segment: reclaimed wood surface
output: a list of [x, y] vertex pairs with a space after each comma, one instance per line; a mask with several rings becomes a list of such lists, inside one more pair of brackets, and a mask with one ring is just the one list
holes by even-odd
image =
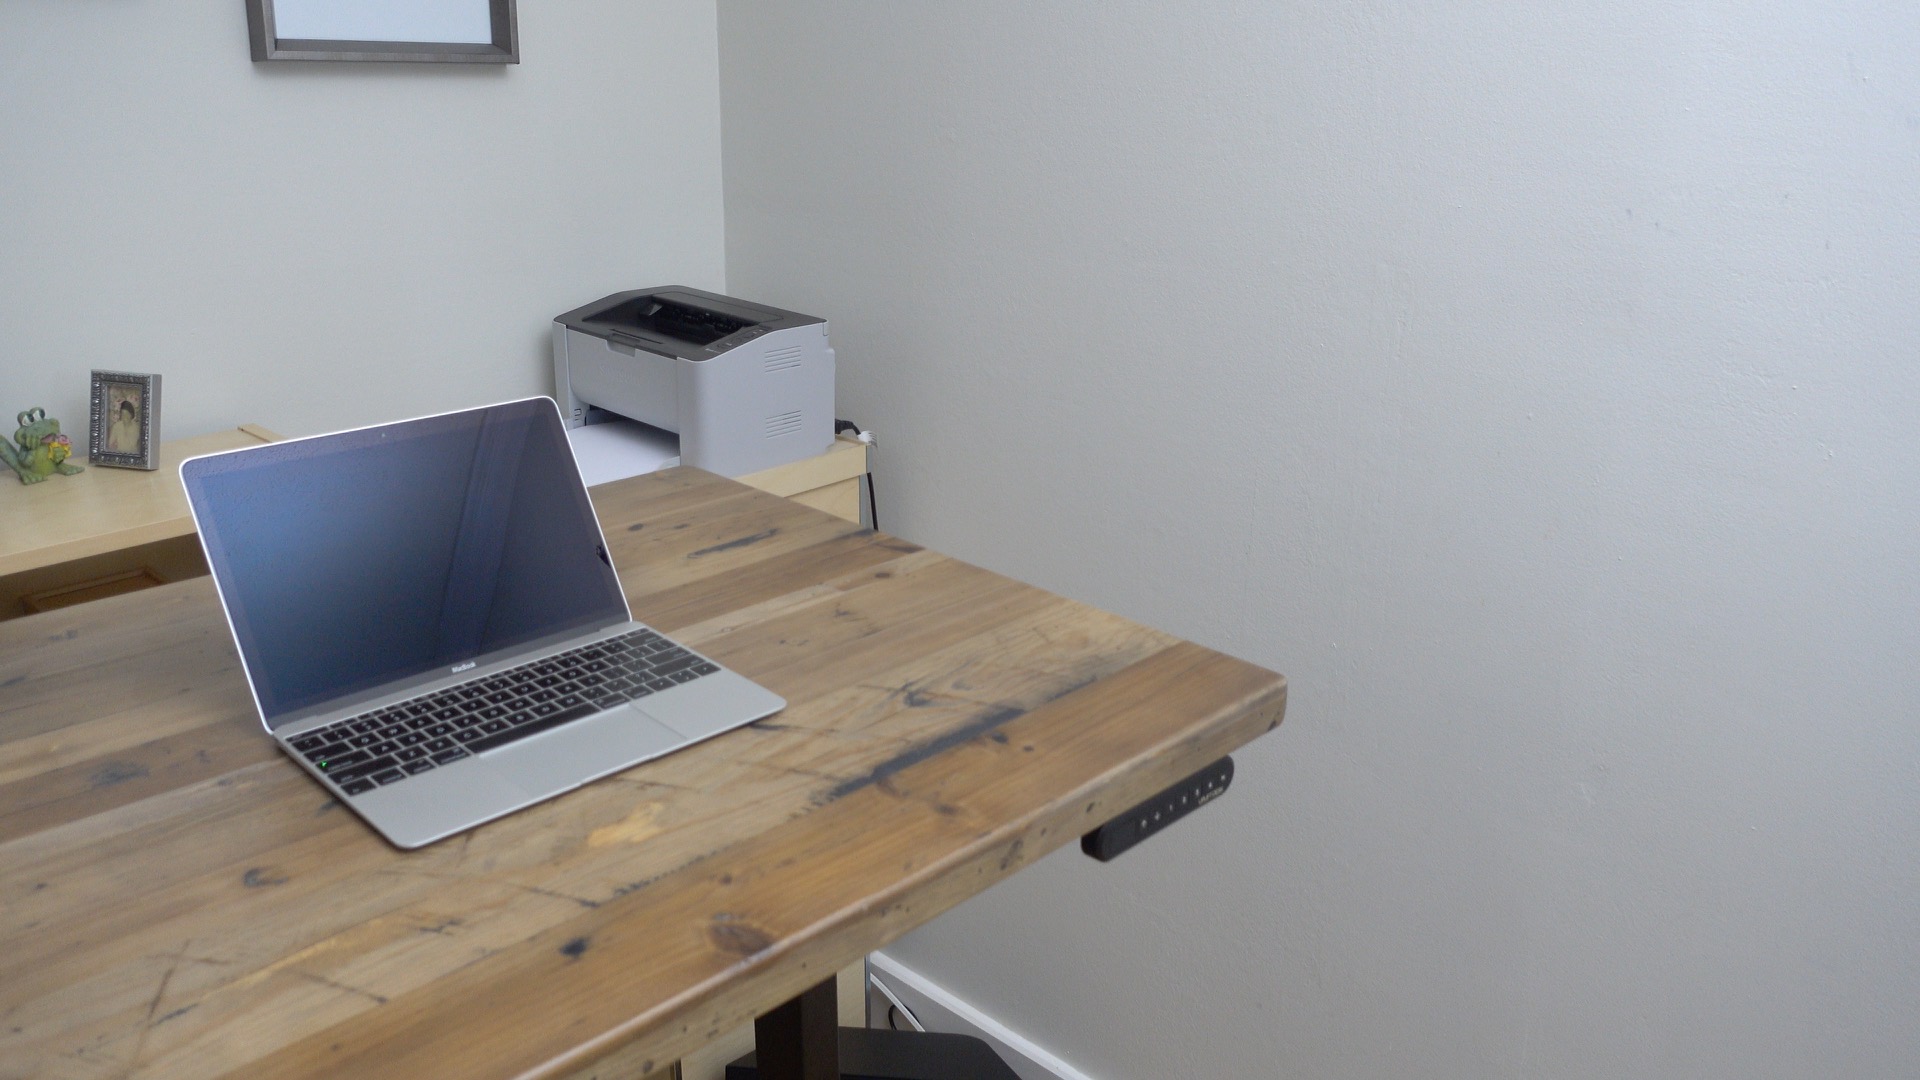
[[200, 578], [0, 625], [0, 1077], [472, 1077], [649, 1075], [1280, 722], [1286, 683], [1269, 671], [719, 477], [682, 468], [600, 486], [593, 494], [636, 616], [693, 644], [788, 698], [783, 713], [416, 852], [396, 851], [295, 768], [260, 731], [210, 579]]

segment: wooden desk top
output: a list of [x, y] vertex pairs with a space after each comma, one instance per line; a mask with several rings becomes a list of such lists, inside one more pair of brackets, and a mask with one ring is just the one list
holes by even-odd
[[36, 485], [21, 484], [11, 470], [0, 468], [0, 519], [11, 526], [0, 531], [0, 577], [147, 543], [193, 534], [193, 524], [178, 473], [179, 462], [196, 455], [278, 440], [276, 434], [252, 424], [240, 428], [162, 443], [159, 468], [151, 471], [103, 467], [84, 460], [85, 431], [73, 439], [82, 451], [75, 462], [87, 470], [72, 476], [54, 476]]
[[647, 1074], [777, 1004], [1280, 722], [1286, 682], [1272, 672], [695, 469], [677, 469], [600, 486], [593, 494], [637, 617], [685, 639], [788, 698], [784, 713], [413, 853], [395, 850], [302, 774], [260, 732], [210, 580], [205, 577], [0, 625], [0, 1076], [486, 1077]]

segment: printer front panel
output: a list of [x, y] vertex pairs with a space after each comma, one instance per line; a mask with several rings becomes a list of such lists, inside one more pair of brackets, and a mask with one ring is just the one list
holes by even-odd
[[676, 406], [676, 369], [691, 362], [659, 355], [569, 329], [565, 332], [565, 365], [569, 391], [576, 400], [670, 431], [680, 431], [680, 411]]

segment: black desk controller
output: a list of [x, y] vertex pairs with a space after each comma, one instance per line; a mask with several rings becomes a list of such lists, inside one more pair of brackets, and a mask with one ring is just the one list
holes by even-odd
[[1188, 814], [1224, 794], [1232, 778], [1234, 769], [1231, 757], [1224, 757], [1135, 806], [1082, 837], [1081, 846], [1084, 853], [1103, 862], [1109, 861]]

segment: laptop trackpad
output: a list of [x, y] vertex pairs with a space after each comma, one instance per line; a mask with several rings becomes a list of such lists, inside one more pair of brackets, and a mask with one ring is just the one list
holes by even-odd
[[631, 706], [625, 706], [518, 741], [482, 756], [481, 760], [536, 798], [552, 795], [675, 749], [688, 740]]

